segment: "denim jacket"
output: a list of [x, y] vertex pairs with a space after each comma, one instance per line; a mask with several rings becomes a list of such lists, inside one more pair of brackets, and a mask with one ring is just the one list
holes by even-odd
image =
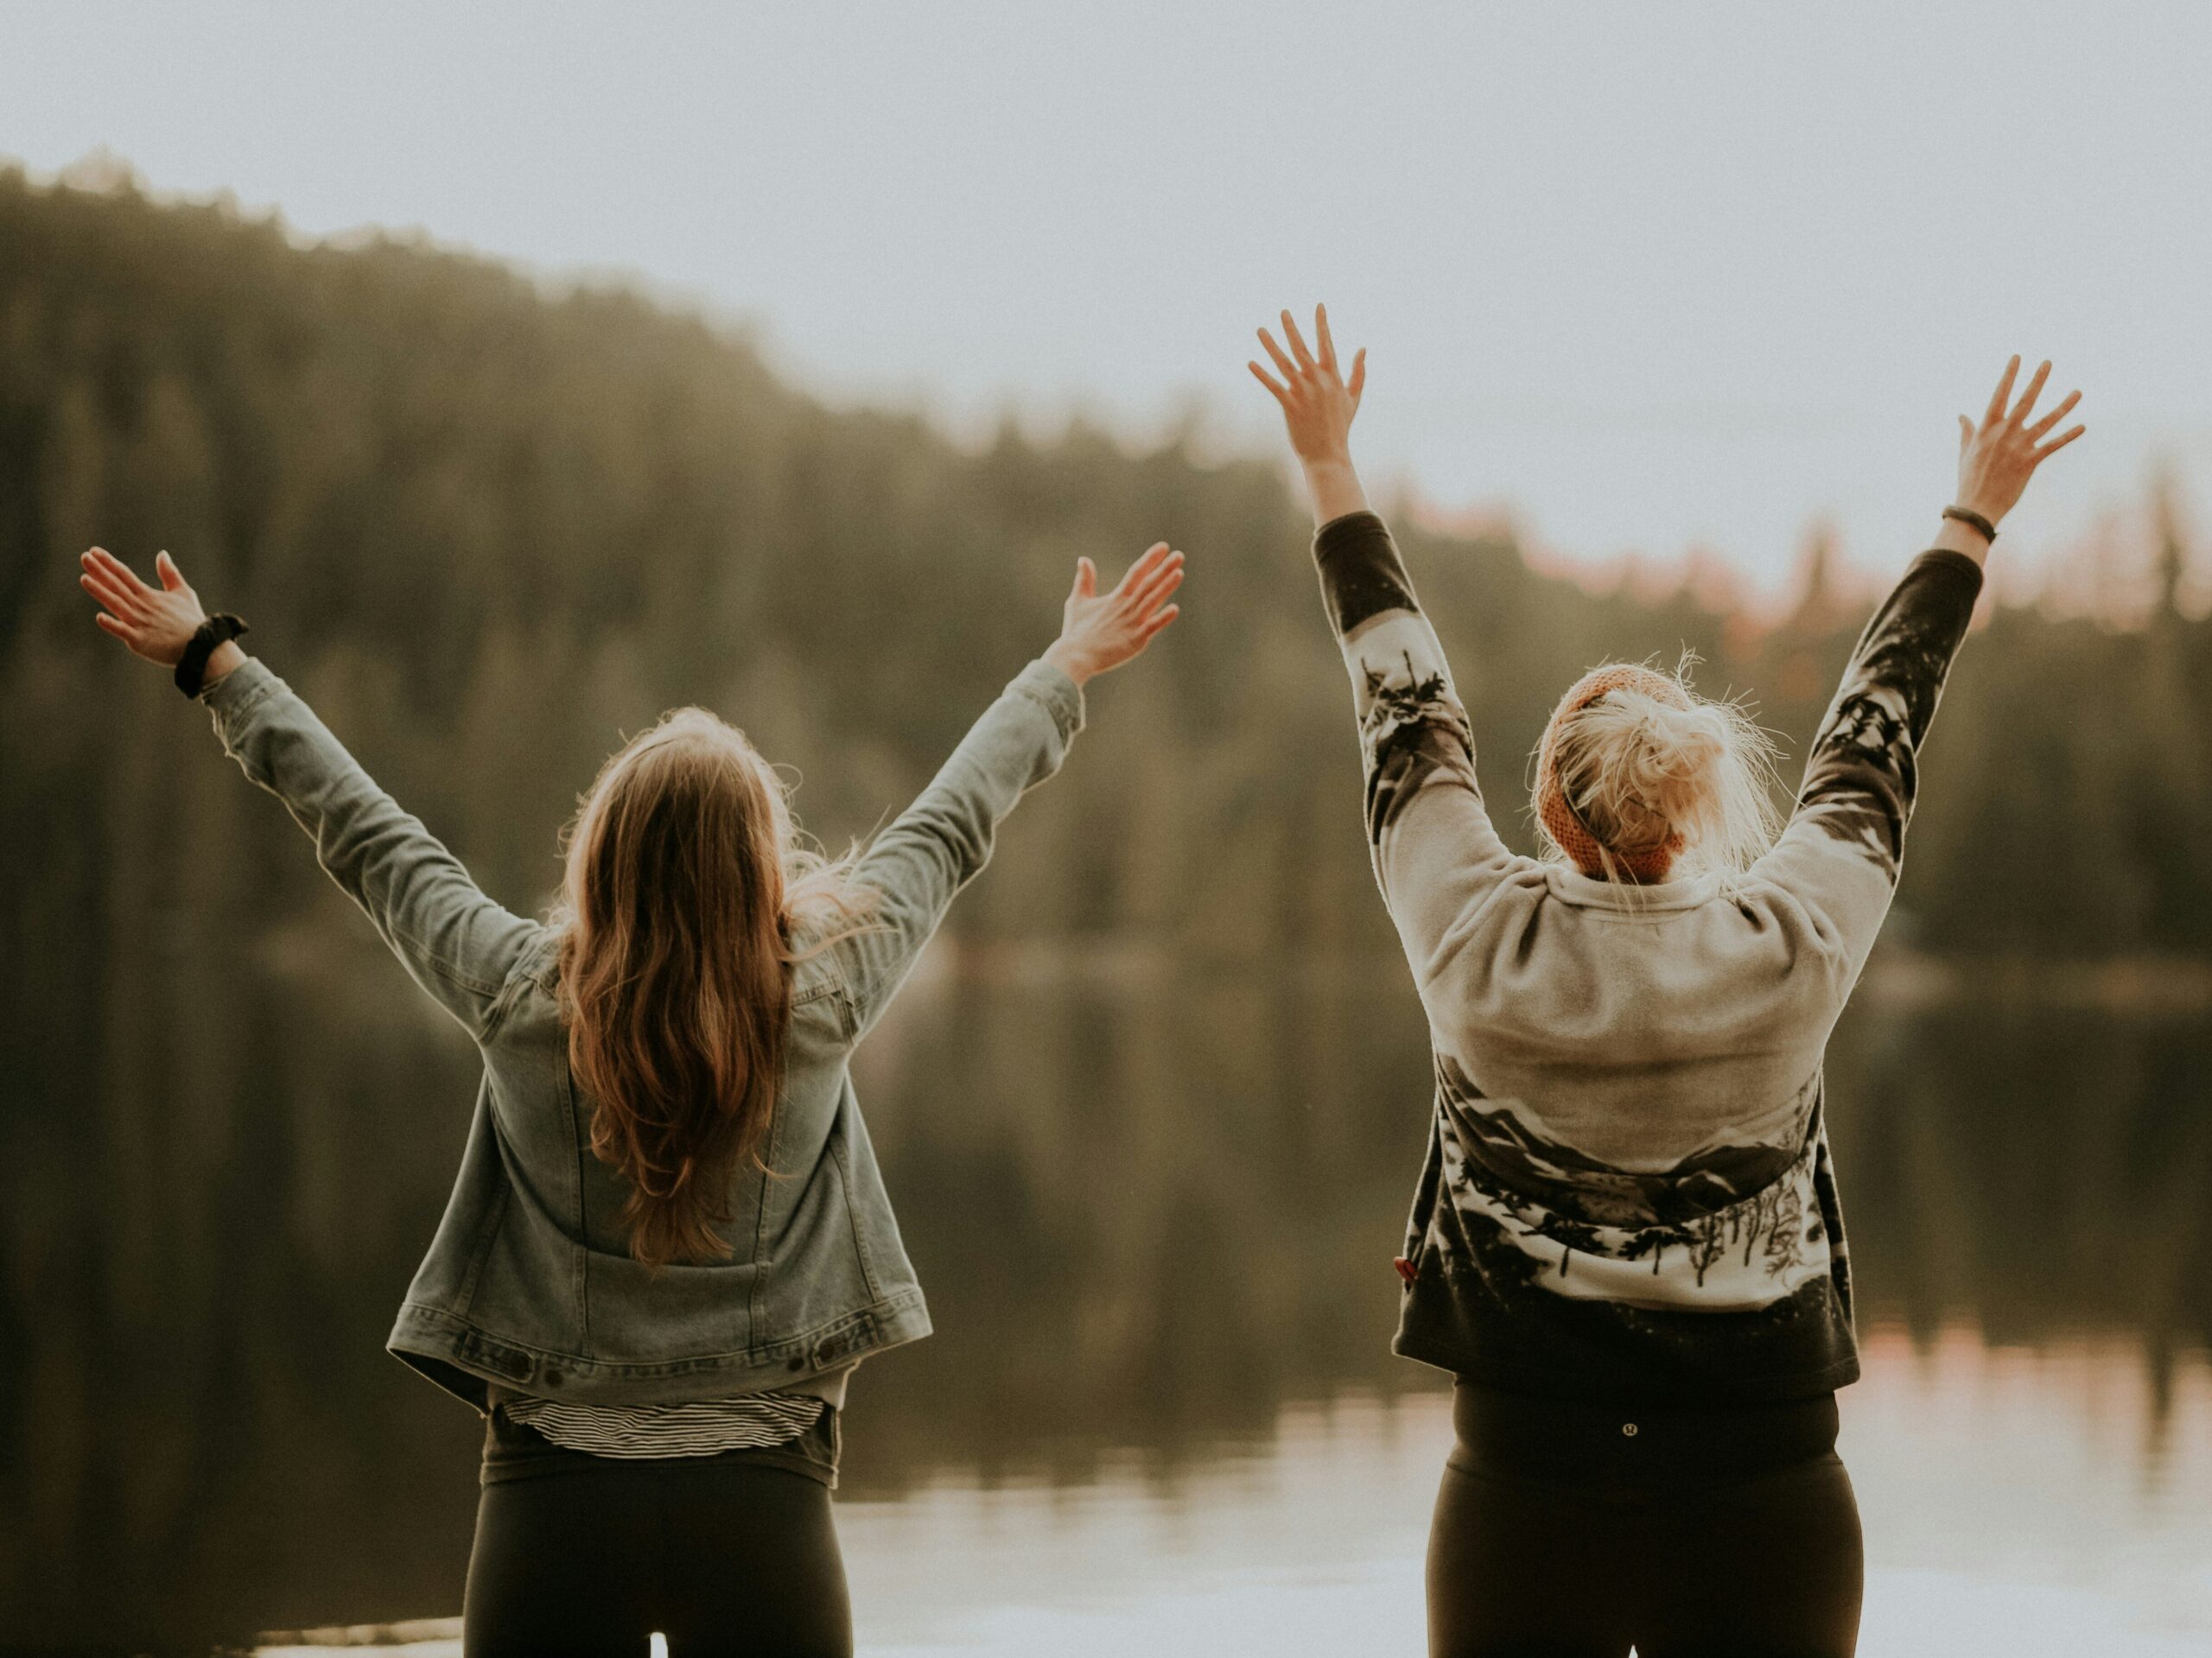
[[593, 1404], [621, 1405], [720, 1397], [789, 1385], [931, 1332], [924, 1296], [902, 1244], [849, 1075], [849, 1058], [906, 976], [956, 893], [988, 861], [997, 826], [1027, 790], [1056, 772], [1084, 716], [1081, 690], [1044, 661], [1027, 665], [976, 724], [918, 799], [870, 845], [855, 873], [874, 902], [874, 925], [798, 964], [785, 1072], [766, 1144], [734, 1178], [727, 1261], [647, 1269], [631, 1257], [620, 1220], [626, 1183], [589, 1151], [591, 1106], [571, 1075], [557, 1003], [556, 936], [488, 899], [446, 848], [385, 793], [292, 690], [261, 663], [251, 660], [203, 693], [225, 748], [313, 837], [321, 867], [357, 902], [418, 985], [471, 1033], [485, 1064], [461, 1170], [442, 1219], [404, 1301], [387, 1347], [433, 1381], [482, 1409], [487, 1384]]

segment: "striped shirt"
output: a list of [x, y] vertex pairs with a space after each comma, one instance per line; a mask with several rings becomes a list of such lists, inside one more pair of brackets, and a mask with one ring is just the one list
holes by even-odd
[[524, 1395], [510, 1397], [502, 1405], [511, 1420], [531, 1427], [557, 1445], [596, 1456], [639, 1459], [707, 1456], [741, 1448], [766, 1448], [787, 1444], [813, 1427], [830, 1402], [812, 1394], [768, 1392], [722, 1400], [629, 1407], [590, 1407]]
[[710, 1401], [630, 1407], [598, 1407], [550, 1400], [493, 1388], [493, 1401], [515, 1424], [527, 1426], [556, 1445], [592, 1455], [638, 1459], [711, 1455], [731, 1450], [771, 1448], [791, 1443], [815, 1426], [825, 1409], [842, 1409], [855, 1363], [799, 1381], [783, 1389]]

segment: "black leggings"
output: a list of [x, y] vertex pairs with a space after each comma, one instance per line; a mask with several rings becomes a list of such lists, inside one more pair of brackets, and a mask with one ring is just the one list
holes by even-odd
[[[849, 1602], [828, 1487], [823, 1479], [749, 1453], [650, 1460], [604, 1459], [547, 1446], [522, 1469], [487, 1462], [466, 1592], [463, 1647], [467, 1658], [643, 1656], [652, 1631], [665, 1635], [671, 1658], [850, 1658], [853, 1649]], [[503, 1438], [528, 1432], [500, 1425]]]
[[1656, 1411], [1531, 1400], [1460, 1382], [1453, 1401], [1458, 1443], [1443, 1475], [1430, 1541], [1427, 1578], [1431, 1658], [1624, 1658], [1632, 1642], [1641, 1658], [1848, 1658], [1855, 1648], [1863, 1578], [1862, 1536], [1852, 1483], [1834, 1450], [1837, 1423], [1834, 1396], [1755, 1407]]

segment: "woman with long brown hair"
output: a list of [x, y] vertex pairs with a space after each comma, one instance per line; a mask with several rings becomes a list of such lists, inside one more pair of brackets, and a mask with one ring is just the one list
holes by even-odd
[[849, 1654], [850, 1614], [830, 1508], [845, 1382], [858, 1360], [930, 1333], [924, 1299], [898, 1235], [847, 1065], [1023, 792], [1056, 771], [1084, 718], [1083, 683], [1134, 658], [1174, 617], [1183, 557], [1157, 543], [1105, 594], [1081, 560], [1057, 640], [1011, 681], [914, 804], [861, 854], [830, 864], [798, 843], [775, 774], [740, 732], [701, 708], [676, 711], [612, 757], [586, 797], [568, 842], [563, 901], [545, 924], [514, 915], [485, 895], [443, 846], [382, 791], [285, 683], [239, 650], [238, 618], [209, 615], [165, 552], [153, 587], [99, 548], [82, 560], [99, 625], [206, 704], [226, 752], [285, 805], [418, 984], [469, 1031], [485, 1072], [456, 1186], [389, 1339], [390, 1350], [488, 1418], [477, 1531], [467, 1579], [464, 1646], [468, 1654], [641, 1653], [658, 1630], [675, 1654]]

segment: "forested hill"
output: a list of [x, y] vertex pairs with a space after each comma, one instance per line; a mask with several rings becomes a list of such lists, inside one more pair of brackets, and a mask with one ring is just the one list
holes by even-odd
[[[1062, 778], [1027, 803], [957, 924], [970, 938], [1111, 938], [1183, 957], [1265, 962], [1298, 952], [1390, 950], [1363, 856], [1348, 694], [1315, 597], [1303, 513], [1271, 461], [1205, 466], [1178, 447], [1135, 454], [1081, 427], [1046, 445], [1008, 431], [981, 453], [959, 448], [916, 418], [830, 410], [772, 376], [741, 340], [621, 292], [549, 294], [503, 266], [391, 241], [309, 248], [224, 207], [160, 206], [131, 191], [49, 188], [0, 173], [0, 898], [17, 968], [41, 966], [5, 1019], [53, 1040], [150, 937], [156, 958], [122, 977], [168, 971], [217, 924], [271, 930], [316, 897], [311, 861], [282, 814], [232, 776], [196, 713], [92, 627], [73, 561], [96, 541], [141, 566], [168, 547], [208, 600], [251, 619], [251, 646], [305, 691], [368, 765], [514, 906], [535, 907], [553, 884], [555, 830], [617, 736], [677, 702], [712, 704], [800, 772], [802, 817], [836, 842], [904, 803], [1006, 677], [1049, 640], [1076, 555], [1111, 572], [1155, 537], [1190, 551], [1186, 614], [1151, 658], [1094, 689], [1090, 727]], [[2141, 632], [2005, 610], [1969, 642], [1927, 754], [1897, 933], [1925, 950], [2054, 956], [2204, 950], [2212, 933], [2212, 624], [2180, 616], [2169, 600]], [[1511, 543], [1397, 526], [1472, 710], [1493, 811], [1525, 847], [1525, 758], [1559, 689], [1593, 660], [1699, 650], [1706, 687], [1748, 689], [1799, 754], [1862, 615], [1812, 594], [1789, 625], [1758, 631], [1684, 594], [1662, 602], [1597, 597], [1531, 570]]]

